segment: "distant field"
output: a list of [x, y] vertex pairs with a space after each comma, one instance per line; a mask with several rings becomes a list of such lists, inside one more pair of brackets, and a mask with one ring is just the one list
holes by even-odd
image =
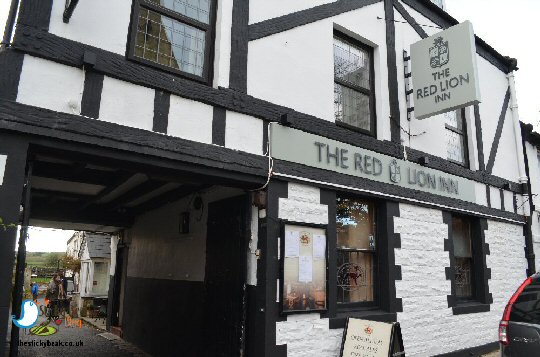
[[57, 255], [60, 253], [40, 252], [27, 252], [26, 255], [26, 259], [27, 267], [55, 267], [56, 265], [57, 264], [52, 265], [47, 263], [48, 259], [51, 255]]

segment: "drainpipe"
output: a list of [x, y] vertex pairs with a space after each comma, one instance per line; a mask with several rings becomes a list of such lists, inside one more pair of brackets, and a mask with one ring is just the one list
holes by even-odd
[[518, 155], [518, 166], [519, 176], [518, 180], [522, 187], [524, 193], [527, 193], [528, 189], [527, 185], [528, 179], [525, 171], [523, 149], [523, 145], [520, 133], [521, 131], [519, 120], [518, 106], [517, 101], [515, 86], [515, 79], [514, 70], [516, 69], [517, 61], [512, 59], [511, 72], [507, 76], [509, 84], [510, 92], [510, 107], [512, 115], [514, 130], [516, 151]]
[[11, 39], [17, 13], [17, 11], [19, 4], [19, 0], [12, 0], [11, 3], [9, 12], [5, 28], [4, 35], [1, 45], [2, 49], [6, 47], [10, 44]]

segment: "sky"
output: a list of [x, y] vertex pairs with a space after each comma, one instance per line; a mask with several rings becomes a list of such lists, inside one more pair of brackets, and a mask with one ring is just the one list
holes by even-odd
[[[540, 33], [540, 0], [446, 0], [446, 11], [459, 21], [470, 20], [473, 24], [476, 34], [503, 55], [517, 58], [519, 69], [516, 73], [516, 87], [520, 118], [524, 122], [534, 124], [536, 131], [540, 131], [540, 96], [537, 91], [537, 87], [540, 82], [540, 70], [536, 67], [540, 60], [540, 46], [538, 45]], [[74, 231], [67, 231], [33, 228], [29, 231], [28, 251], [65, 251], [67, 241]], [[0, 0], [0, 30], [4, 29], [10, 4], [10, 0]]]

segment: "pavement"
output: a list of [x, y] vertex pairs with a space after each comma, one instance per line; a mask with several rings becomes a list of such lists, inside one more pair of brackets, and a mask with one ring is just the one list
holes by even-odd
[[492, 352], [488, 354], [483, 355], [480, 357], [500, 357], [500, 351], [498, 350], [493, 352]]
[[[117, 336], [78, 319], [67, 320], [60, 321], [60, 324], [52, 322], [45, 326], [48, 331], [53, 331], [52, 327], [57, 330], [54, 334], [47, 336], [40, 336], [33, 334], [27, 329], [20, 329], [19, 357], [53, 357], [62, 356], [87, 357], [152, 357], [139, 349], [123, 340]], [[44, 316], [39, 316], [38, 321], [36, 326], [46, 324], [47, 320]], [[8, 339], [11, 332], [11, 323], [8, 333]], [[8, 356], [8, 349], [5, 355]]]

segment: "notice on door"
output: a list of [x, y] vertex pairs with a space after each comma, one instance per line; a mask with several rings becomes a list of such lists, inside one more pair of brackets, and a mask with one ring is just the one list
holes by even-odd
[[391, 340], [393, 329], [393, 324], [373, 321], [349, 318], [344, 333], [341, 357], [388, 357], [389, 355]]
[[6, 164], [7, 160], [7, 156], [5, 155], [0, 155], [0, 187], [3, 183], [3, 179], [4, 177]]

